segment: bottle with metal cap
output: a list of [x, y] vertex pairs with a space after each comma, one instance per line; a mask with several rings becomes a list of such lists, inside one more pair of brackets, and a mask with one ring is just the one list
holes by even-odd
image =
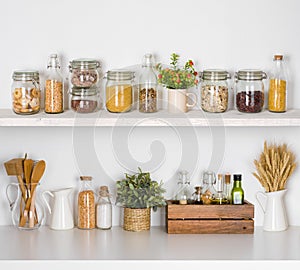
[[244, 204], [244, 191], [242, 188], [241, 179], [242, 181], [242, 175], [240, 174], [234, 174], [233, 177], [234, 182], [233, 187], [231, 193], [231, 198], [232, 204]]
[[24, 70], [20, 71], [13, 71], [12, 96], [12, 107], [14, 112], [18, 114], [23, 114], [25, 115], [38, 113], [40, 111], [41, 95], [39, 80], [39, 72], [34, 70]]
[[217, 69], [206, 69], [201, 74], [201, 107], [203, 111], [210, 112], [221, 113], [226, 111], [228, 107], [229, 94], [228, 87], [228, 81], [231, 77], [229, 73], [225, 70]]
[[246, 113], [256, 113], [261, 112], [264, 106], [264, 97], [265, 99], [264, 90], [264, 85], [263, 80], [267, 78], [266, 73], [260, 70], [248, 69], [250, 70], [239, 70], [235, 75], [236, 82], [235, 89], [236, 90], [235, 97], [235, 104], [238, 111]]
[[109, 112], [118, 113], [128, 112], [132, 109], [133, 101], [133, 86], [134, 72], [127, 70], [112, 70], [107, 72], [106, 95], [106, 108]]
[[285, 64], [283, 59], [283, 55], [279, 54], [275, 54], [277, 55], [274, 55], [273, 64], [273, 68], [270, 77], [269, 85], [268, 106], [268, 110], [271, 112], [285, 112], [287, 109], [287, 76]]
[[45, 85], [45, 112], [48, 113], [54, 114], [58, 113], [62, 113], [64, 109], [63, 107], [64, 99], [64, 83], [63, 78], [60, 71], [60, 63], [57, 54], [51, 54], [49, 58], [49, 59], [47, 67], [47, 73]]

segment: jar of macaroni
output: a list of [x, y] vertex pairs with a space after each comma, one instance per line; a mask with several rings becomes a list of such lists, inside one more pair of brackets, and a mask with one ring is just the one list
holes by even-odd
[[14, 71], [12, 76], [13, 80], [12, 87], [12, 107], [14, 112], [18, 114], [23, 114], [25, 115], [39, 113], [40, 109], [41, 94], [39, 82], [39, 72], [34, 70], [24, 70], [20, 71]]
[[110, 112], [117, 113], [121, 113], [130, 111], [132, 107], [133, 103], [133, 86], [134, 72], [126, 70], [113, 70], [107, 72], [106, 95], [106, 109]]

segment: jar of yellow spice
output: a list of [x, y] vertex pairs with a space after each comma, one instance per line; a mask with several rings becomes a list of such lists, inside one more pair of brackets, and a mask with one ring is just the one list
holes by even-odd
[[106, 95], [106, 107], [109, 112], [118, 113], [127, 112], [131, 110], [133, 102], [133, 86], [134, 72], [126, 70], [112, 70], [107, 72]]

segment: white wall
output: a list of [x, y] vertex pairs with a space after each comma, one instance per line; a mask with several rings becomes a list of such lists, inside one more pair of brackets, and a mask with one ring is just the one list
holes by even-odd
[[[42, 77], [46, 67], [48, 55], [55, 51], [61, 56], [64, 74], [68, 75], [67, 63], [74, 58], [89, 57], [99, 59], [102, 63], [104, 72], [110, 69], [132, 66], [139, 64], [144, 53], [151, 52], [155, 54], [157, 61], [168, 63], [170, 53], [178, 52], [185, 61], [188, 57], [194, 60], [198, 69], [220, 67], [233, 72], [241, 68], [260, 68], [269, 72], [273, 53], [282, 52], [286, 57], [291, 81], [289, 85], [289, 107], [299, 109], [300, 66], [300, 29], [300, 2], [296, 0], [267, 0], [263, 1], [213, 0], [209, 1], [195, 0], [153, 0], [149, 1], [127, 0], [113, 0], [109, 1], [93, 0], [78, 1], [64, 0], [41, 1], [35, 0], [12, 0], [0, 2], [0, 30], [1, 34], [0, 67], [0, 81], [1, 91], [0, 108], [10, 108], [10, 97], [11, 77], [14, 70], [28, 68], [41, 70]], [[182, 167], [190, 171], [193, 185], [199, 184], [202, 171], [211, 166], [220, 172], [243, 173], [244, 177], [243, 183], [247, 199], [256, 205], [256, 225], [262, 225], [262, 213], [255, 199], [255, 193], [262, 189], [251, 173], [254, 169], [253, 160], [260, 153], [264, 140], [289, 143], [294, 151], [300, 156], [299, 128], [178, 128], [174, 127], [162, 128], [36, 128], [14, 128], [2, 127], [0, 134], [0, 163], [27, 152], [33, 158], [47, 160], [47, 170], [40, 189], [49, 189], [65, 186], [77, 186], [79, 174], [89, 174], [94, 176], [96, 187], [106, 182], [114, 192], [115, 180], [122, 178], [124, 172], [135, 170], [138, 164], [151, 171], [155, 179], [165, 181], [169, 197], [176, 185], [176, 171]], [[300, 174], [298, 169], [288, 182], [286, 200], [290, 225], [300, 225], [300, 210], [297, 203], [300, 186], [299, 178]], [[6, 177], [5, 169], [0, 167], [0, 183], [0, 224], [11, 224], [8, 205], [5, 199], [5, 186], [16, 179]], [[163, 224], [163, 211], [153, 214], [152, 225]], [[115, 208], [114, 225], [119, 224], [119, 209]], [[213, 150], [221, 154], [212, 156]]]

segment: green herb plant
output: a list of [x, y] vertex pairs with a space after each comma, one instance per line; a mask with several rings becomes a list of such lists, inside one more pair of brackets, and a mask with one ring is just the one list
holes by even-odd
[[125, 173], [125, 179], [116, 182], [117, 188], [117, 193], [116, 204], [120, 205], [127, 208], [131, 208], [135, 209], [140, 208], [148, 208], [152, 207], [155, 211], [159, 207], [167, 205], [163, 194], [166, 190], [162, 186], [163, 184], [161, 180], [160, 185], [157, 181], [151, 180], [150, 172], [142, 172], [141, 168], [138, 168], [138, 172], [132, 175]]
[[172, 53], [170, 59], [170, 67], [163, 68], [162, 64], [160, 63], [155, 66], [159, 73], [158, 76], [158, 83], [169, 89], [186, 89], [190, 87], [198, 85], [197, 77], [198, 73], [195, 71], [194, 64], [192, 60], [188, 60], [183, 67], [178, 66], [178, 62], [180, 57], [177, 53]]

